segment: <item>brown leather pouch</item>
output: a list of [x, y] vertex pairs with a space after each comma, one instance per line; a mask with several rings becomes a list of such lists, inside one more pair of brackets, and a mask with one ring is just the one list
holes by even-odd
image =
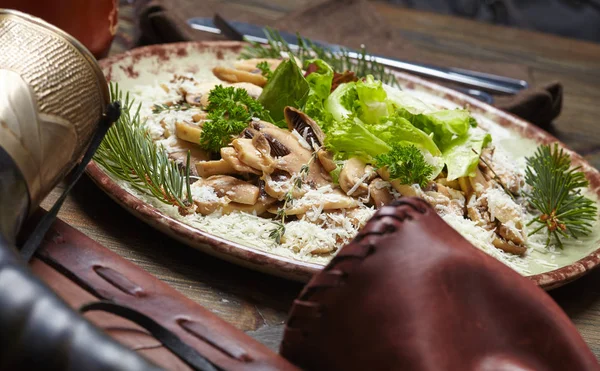
[[[200, 354], [217, 368], [227, 370], [291, 370], [296, 368], [274, 352], [178, 292], [168, 285], [116, 254], [96, 243], [64, 222], [57, 220], [47, 235], [35, 258], [31, 261], [30, 266], [36, 274], [73, 308], [102, 300], [118, 304], [136, 311], [162, 326]], [[85, 317], [121, 343], [141, 354], [165, 369], [191, 369], [184, 361], [174, 354], [144, 328], [115, 314], [94, 311], [86, 313]]]
[[474, 247], [440, 218], [424, 200], [404, 198], [395, 205], [381, 208], [353, 241], [342, 249], [326, 268], [312, 279], [294, 303], [289, 316], [281, 349], [282, 355], [299, 366], [308, 369], [363, 370], [566, 370], [598, 370], [598, 363], [567, 316], [547, 294], [528, 280]]

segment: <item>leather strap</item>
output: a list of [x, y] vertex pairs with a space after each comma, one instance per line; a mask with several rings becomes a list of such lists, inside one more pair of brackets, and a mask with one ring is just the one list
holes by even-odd
[[[296, 370], [297, 368], [269, 349], [142, 269], [93, 241], [78, 231], [58, 219], [48, 232], [32, 263], [32, 267], [48, 285], [70, 305], [75, 308], [99, 300], [111, 302], [128, 309], [123, 311], [135, 312], [166, 330], [195, 351], [218, 369], [231, 370]], [[145, 356], [167, 369], [190, 369], [188, 361], [184, 362], [165, 348], [165, 337], [159, 342], [143, 328], [134, 323], [105, 314], [97, 313], [86, 313], [86, 317], [113, 337], [132, 348], [140, 349]], [[151, 333], [158, 328], [152, 325], [148, 329]]]
[[86, 304], [80, 308], [80, 312], [84, 313], [92, 311], [103, 311], [115, 314], [131, 321], [149, 331], [157, 340], [191, 367], [196, 370], [207, 371], [217, 371], [217, 369], [212, 363], [202, 356], [194, 349], [183, 342], [178, 337], [155, 321], [139, 312], [130, 308], [114, 303], [107, 301], [98, 301]]
[[81, 176], [112, 124], [117, 121], [121, 113], [119, 101], [109, 104], [106, 111], [101, 118], [97, 129], [81, 161], [72, 172], [68, 182], [63, 192], [51, 208], [40, 220], [33, 230], [20, 250], [21, 257], [26, 261], [29, 261], [39, 246], [44, 236], [56, 218], [57, 214], [70, 191]]

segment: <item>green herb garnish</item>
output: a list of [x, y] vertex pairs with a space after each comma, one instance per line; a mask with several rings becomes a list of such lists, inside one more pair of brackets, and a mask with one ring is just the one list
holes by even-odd
[[531, 191], [525, 194], [528, 202], [541, 213], [527, 225], [541, 224], [528, 235], [532, 235], [546, 228], [548, 236], [546, 246], [554, 239], [559, 247], [563, 248], [562, 238], [576, 238], [591, 234], [592, 223], [597, 219], [597, 206], [593, 201], [581, 195], [582, 189], [588, 187], [588, 182], [583, 172], [579, 171], [581, 167], [571, 168], [571, 157], [555, 144], [554, 146], [546, 145], [541, 145], [533, 156], [526, 159], [528, 165], [525, 172], [526, 183], [531, 187]]
[[303, 65], [308, 61], [316, 58], [321, 59], [331, 66], [333, 70], [339, 72], [352, 71], [360, 78], [372, 75], [377, 79], [389, 85], [398, 85], [396, 77], [381, 65], [370, 59], [364, 47], [358, 52], [358, 59], [350, 58], [350, 51], [344, 49], [339, 52], [334, 52], [317, 45], [312, 41], [297, 35], [297, 42], [298, 48], [292, 48], [282, 37], [280, 33], [267, 27], [265, 33], [269, 45], [263, 45], [254, 41], [241, 54], [241, 59], [262, 58], [280, 58], [285, 54], [291, 54], [300, 60]]
[[273, 223], [277, 226], [270, 232], [269, 237], [273, 239], [279, 245], [286, 231], [285, 224], [285, 220], [287, 216], [287, 211], [288, 207], [294, 200], [294, 194], [296, 191], [301, 189], [304, 182], [309, 173], [311, 164], [312, 164], [317, 156], [317, 152], [313, 152], [308, 162], [302, 166], [298, 174], [293, 176], [291, 180], [292, 185], [286, 193], [284, 197], [284, 203], [282, 207], [277, 210], [276, 218], [277, 220]]
[[430, 164], [426, 162], [422, 153], [415, 145], [394, 145], [388, 153], [376, 156], [376, 165], [378, 168], [387, 167], [391, 180], [397, 179], [403, 184], [418, 184], [423, 188], [425, 187], [433, 173], [434, 169]]
[[140, 116], [140, 105], [136, 105], [127, 93], [124, 98], [117, 84], [110, 84], [110, 101], [117, 100], [122, 103], [122, 110], [120, 118], [109, 130], [94, 156], [94, 160], [115, 177], [128, 182], [130, 186], [136, 190], [154, 197], [164, 203], [179, 207], [182, 212], [191, 208], [192, 202], [189, 179], [190, 156], [189, 151], [183, 174], [176, 162], [169, 158], [164, 147], [157, 145], [150, 137], [143, 125]]
[[247, 127], [248, 123], [253, 117], [262, 118], [266, 118], [268, 113], [259, 102], [250, 97], [245, 89], [232, 87], [225, 87], [219, 85], [210, 91], [208, 100], [209, 104], [206, 109], [208, 112], [208, 120], [203, 124], [200, 142], [200, 146], [205, 149], [214, 152], [218, 152], [221, 148], [226, 146], [231, 142], [232, 138], [238, 135]]
[[183, 103], [179, 104], [174, 104], [170, 105], [164, 104], [156, 104], [152, 107], [152, 111], [155, 115], [156, 114], [166, 111], [182, 111], [187, 110], [191, 108], [191, 105], [187, 103]]
[[270, 66], [268, 62], [264, 61], [260, 62], [255, 66], [261, 71], [261, 75], [265, 77], [268, 81], [270, 79], [273, 74], [273, 72], [270, 68]]

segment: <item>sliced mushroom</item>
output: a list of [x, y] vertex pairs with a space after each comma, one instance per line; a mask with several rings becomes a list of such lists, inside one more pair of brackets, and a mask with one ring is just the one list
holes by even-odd
[[203, 178], [207, 178], [214, 175], [221, 175], [236, 174], [237, 172], [230, 163], [223, 159], [213, 161], [203, 161], [196, 163], [196, 170], [198, 175]]
[[523, 255], [526, 251], [527, 250], [525, 246], [518, 246], [510, 242], [497, 237], [493, 239], [493, 245], [497, 248], [509, 253], [511, 253], [517, 255]]
[[[263, 166], [262, 169], [265, 174], [271, 174], [278, 171], [283, 171], [291, 175], [298, 175], [305, 164], [310, 164], [308, 173], [304, 179], [305, 183], [316, 188], [330, 184], [331, 176], [320, 166], [319, 162], [312, 159], [313, 152], [302, 146], [298, 140], [289, 131], [279, 128], [272, 124], [262, 121], [257, 121], [250, 124], [252, 128], [258, 131], [261, 135], [255, 135], [252, 140], [261, 145], [260, 149], [264, 157], [270, 158], [272, 162], [268, 167]], [[271, 155], [271, 145], [269, 141], [276, 140], [289, 151], [289, 154], [274, 159]], [[269, 152], [265, 154], [265, 143], [269, 145]], [[239, 159], [245, 163], [255, 168], [257, 168], [241, 158]]]
[[260, 74], [252, 73], [246, 71], [220, 66], [216, 66], [218, 67], [214, 67], [212, 71], [215, 76], [221, 80], [233, 83], [243, 82], [247, 82], [262, 87], [266, 85], [267, 79]]
[[255, 204], [251, 205], [244, 204], [232, 202], [227, 204], [223, 205], [221, 209], [224, 214], [228, 214], [235, 211], [243, 212], [260, 216], [266, 213], [272, 204], [276, 202], [275, 198], [268, 197], [263, 198], [259, 198]]
[[361, 196], [367, 193], [368, 187], [368, 182], [377, 175], [370, 166], [367, 166], [365, 162], [355, 157], [346, 160], [339, 176], [339, 184], [341, 189], [349, 196]]
[[[265, 145], [258, 139], [254, 140], [259, 136], [255, 136], [253, 139], [239, 138], [233, 140], [232, 145], [236, 150], [239, 160], [243, 163], [255, 169], [264, 172], [266, 169], [269, 173], [273, 162], [273, 160], [268, 153], [262, 152], [253, 145], [256, 143], [261, 147]], [[268, 151], [270, 151], [269, 147]]]
[[457, 179], [448, 182], [447, 178], [436, 178], [436, 183], [437, 183], [444, 186], [455, 189], [455, 190], [459, 190], [461, 189]]
[[230, 86], [243, 89], [247, 91], [248, 95], [254, 99], [258, 99], [258, 98], [261, 94], [263, 89], [261, 87], [251, 83], [242, 82], [238, 83], [235, 83]]
[[208, 115], [206, 112], [198, 112], [192, 116], [192, 120], [197, 123], [200, 122], [201, 122], [207, 119]]
[[[275, 198], [280, 201], [284, 199], [286, 194], [292, 189], [291, 176], [287, 174], [270, 174], [272, 175], [264, 174], [264, 189], [267, 194]], [[295, 188], [292, 194], [294, 199], [298, 199], [302, 197], [307, 191], [304, 189]]]
[[[350, 209], [358, 206], [356, 199], [347, 196], [338, 190], [334, 190], [333, 192], [320, 194], [321, 193], [306, 194], [301, 198], [297, 200], [285, 210], [287, 215], [293, 215], [304, 214], [314, 207], [324, 210]], [[269, 212], [276, 213], [273, 209]]]
[[[490, 187], [490, 183], [486, 177], [483, 174], [479, 168], [477, 167], [476, 172], [474, 177], [469, 177], [468, 179], [470, 183], [469, 189], [474, 190], [477, 195], [480, 196]], [[459, 178], [459, 180], [461, 179], [463, 178]]]
[[218, 197], [226, 197], [233, 202], [249, 205], [253, 205], [257, 202], [259, 194], [259, 188], [256, 186], [239, 179], [226, 175], [215, 175], [202, 180], [202, 184], [213, 188]]
[[467, 207], [467, 216], [479, 226], [489, 230], [493, 229], [493, 224], [489, 212], [487, 208], [488, 206], [486, 198], [481, 198], [477, 199], [476, 195], [471, 195], [468, 200]]
[[218, 84], [212, 83], [203, 83], [194, 85], [192, 89], [188, 89], [180, 88], [184, 96], [187, 103], [193, 106], [199, 106], [206, 107], [209, 103], [208, 99], [210, 91]]
[[248, 173], [259, 175], [261, 174], [261, 172], [243, 163], [239, 160], [237, 152], [234, 148], [230, 147], [223, 147], [220, 151], [221, 156], [224, 161], [228, 162], [235, 171], [235, 172], [243, 174]]
[[317, 146], [320, 147], [324, 144], [325, 135], [319, 126], [314, 120], [304, 113], [297, 109], [289, 106], [284, 108], [284, 116], [287, 124], [290, 131], [295, 130], [304, 138], [311, 147]]
[[385, 168], [379, 168], [376, 172], [380, 175], [383, 180], [389, 181], [393, 188], [397, 190], [402, 196], [415, 197], [423, 197], [423, 192], [418, 188], [414, 187], [410, 185], [403, 184], [398, 180], [390, 180], [390, 175], [388, 170], [384, 167]]
[[317, 152], [317, 156], [320, 162], [324, 169], [328, 172], [334, 171], [337, 167], [337, 166], [333, 159], [333, 155], [328, 151], [322, 148], [320, 148]]
[[262, 72], [257, 67], [258, 64], [262, 62], [267, 62], [271, 71], [275, 70], [283, 60], [282, 59], [266, 58], [250, 58], [252, 59], [240, 60], [234, 62], [234, 67], [239, 70], [250, 72], [256, 72], [254, 71]]
[[518, 246], [523, 246], [525, 243], [525, 235], [522, 230], [502, 224], [499, 224], [495, 232], [504, 239], [508, 241], [513, 243]]
[[393, 195], [389, 192], [390, 183], [385, 181], [380, 178], [376, 178], [372, 180], [368, 187], [371, 198], [376, 208], [381, 208], [382, 206], [390, 204], [394, 199]]
[[[173, 159], [177, 162], [183, 166], [185, 166], [187, 159], [187, 155], [189, 151], [190, 154], [190, 164], [194, 164], [210, 159], [210, 154], [203, 150], [198, 146], [180, 139], [177, 139], [174, 143], [169, 145], [169, 157]], [[190, 171], [191, 175], [197, 176], [199, 175], [197, 171], [195, 166], [190, 166]]]
[[192, 125], [188, 123], [184, 122], [175, 122], [175, 133], [178, 138], [191, 143], [198, 144], [200, 143], [200, 138], [202, 133], [202, 129], [198, 126]]

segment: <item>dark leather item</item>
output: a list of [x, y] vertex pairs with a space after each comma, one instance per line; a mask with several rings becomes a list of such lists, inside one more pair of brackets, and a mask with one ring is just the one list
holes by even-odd
[[[93, 241], [58, 219], [48, 233], [32, 265], [33, 270], [70, 305], [76, 308], [101, 299], [123, 305], [142, 313], [173, 333], [220, 369], [229, 370], [294, 370], [298, 369], [277, 354], [156, 278], [135, 265]], [[132, 322], [104, 313], [95, 312], [84, 315], [116, 339], [132, 348], [140, 350], [142, 354], [166, 369], [190, 369], [187, 365], [167, 350], [143, 329]]]
[[393, 206], [386, 206], [378, 211], [352, 243], [344, 247], [325, 269], [310, 281], [293, 305], [286, 327], [281, 354], [299, 366], [307, 369], [372, 370], [599, 370], [598, 363], [568, 318], [549, 296], [526, 279], [474, 247], [442, 220], [424, 200], [405, 198]]
[[27, 214], [29, 203], [29, 195], [26, 183], [22, 175], [14, 161], [4, 149], [0, 146], [0, 239], [3, 235], [9, 245], [15, 245], [15, 238], [22, 223]]
[[0, 370], [126, 370], [130, 371], [158, 369], [143, 358], [116, 343], [72, 310], [29, 272], [27, 268], [21, 265], [15, 253], [4, 245], [0, 249], [0, 335]]

